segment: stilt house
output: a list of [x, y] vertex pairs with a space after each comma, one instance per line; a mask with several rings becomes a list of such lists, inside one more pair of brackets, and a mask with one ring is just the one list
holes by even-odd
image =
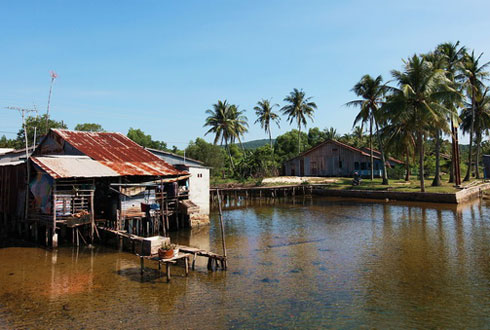
[[27, 172], [25, 160], [12, 163], [0, 164], [0, 212], [4, 221], [21, 233], [27, 233], [39, 240], [44, 231], [46, 242], [55, 247], [59, 239], [86, 240], [98, 234], [97, 226], [102, 226], [111, 230], [137, 234], [141, 236], [166, 235], [169, 229], [190, 226], [189, 216], [184, 203], [188, 198], [187, 181], [190, 176], [188, 172], [179, 170], [146, 150], [125, 136], [119, 133], [86, 132], [52, 129], [41, 141], [27, 161]]

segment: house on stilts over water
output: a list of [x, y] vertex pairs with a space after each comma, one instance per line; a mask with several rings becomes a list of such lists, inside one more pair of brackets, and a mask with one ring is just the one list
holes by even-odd
[[[191, 174], [184, 170], [179, 170], [119, 133], [70, 131], [71, 130], [51, 129], [28, 158], [12, 162], [0, 162], [0, 220], [5, 228], [44, 242], [49, 246], [56, 247], [59, 241], [93, 240], [98, 234], [98, 227], [103, 227], [116, 232], [121, 232], [146, 237], [158, 235], [168, 236], [168, 231], [191, 226], [191, 214], [200, 212], [199, 207], [189, 200], [188, 181]], [[199, 216], [203, 223], [207, 221], [206, 216]]]

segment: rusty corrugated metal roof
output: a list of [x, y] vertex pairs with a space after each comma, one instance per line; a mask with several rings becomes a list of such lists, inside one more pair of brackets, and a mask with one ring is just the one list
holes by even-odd
[[129, 175], [166, 176], [186, 174], [186, 172], [180, 171], [175, 168], [143, 148], [139, 145], [120, 133], [74, 131], [57, 129], [51, 129], [55, 134], [59, 135], [62, 139], [87, 156], [110, 168], [122, 176]]
[[104, 177], [114, 177], [121, 176], [117, 172], [93, 159], [87, 156], [72, 156], [60, 155], [58, 156], [51, 156], [31, 157], [32, 161], [52, 177], [55, 179], [66, 178], [81, 178]]

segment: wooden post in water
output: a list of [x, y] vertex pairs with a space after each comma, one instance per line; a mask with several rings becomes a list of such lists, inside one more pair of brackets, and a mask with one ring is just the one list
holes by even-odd
[[91, 191], [90, 194], [90, 213], [91, 229], [91, 233], [90, 238], [91, 236], [91, 241], [93, 244], [94, 239], [95, 227], [95, 218], [94, 199], [94, 191]]
[[221, 200], [219, 197], [219, 191], [217, 188], [218, 202], [219, 218], [221, 231], [222, 245], [223, 251], [223, 255], [225, 259], [224, 268], [225, 271], [227, 267], [226, 258], [227, 256], [225, 239], [224, 230], [224, 226], [222, 218], [222, 213]]

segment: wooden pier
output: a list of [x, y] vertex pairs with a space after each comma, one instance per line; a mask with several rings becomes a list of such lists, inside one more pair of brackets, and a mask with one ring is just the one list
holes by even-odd
[[274, 199], [282, 197], [307, 196], [311, 196], [313, 191], [313, 185], [299, 184], [301, 185], [286, 185], [262, 187], [261, 186], [255, 187], [246, 187], [224, 188], [210, 188], [210, 196], [211, 204], [216, 204], [218, 201], [218, 196], [225, 205], [230, 205], [230, 200], [236, 201], [243, 199], [249, 200], [257, 198], [262, 199]]
[[[208, 259], [207, 266], [208, 270], [214, 271], [221, 267], [222, 271], [227, 269], [227, 259], [225, 256], [201, 249], [182, 245], [178, 245], [178, 249], [182, 254], [188, 256], [184, 258], [193, 257], [191, 267], [194, 271], [197, 257], [203, 257]], [[122, 251], [125, 246], [128, 251], [136, 254], [136, 245], [141, 243], [145, 238], [143, 237], [128, 233], [124, 231], [120, 231], [105, 227], [98, 227], [98, 229], [102, 235], [109, 235], [115, 237], [117, 242], [117, 248]], [[162, 262], [169, 266], [170, 263], [174, 263], [178, 259], [172, 258], [170, 260], [164, 259], [159, 259], [157, 255], [145, 256], [138, 256], [145, 259]], [[188, 262], [186, 259], [186, 265]]]

